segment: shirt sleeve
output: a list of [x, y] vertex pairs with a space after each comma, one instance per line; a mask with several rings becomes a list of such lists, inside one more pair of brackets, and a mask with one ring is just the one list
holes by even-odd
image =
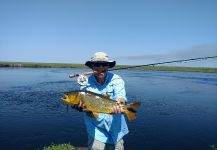
[[114, 79], [114, 97], [115, 99], [124, 98], [125, 100], [126, 101], [127, 101], [125, 88], [125, 84], [122, 78], [120, 77], [118, 77]]

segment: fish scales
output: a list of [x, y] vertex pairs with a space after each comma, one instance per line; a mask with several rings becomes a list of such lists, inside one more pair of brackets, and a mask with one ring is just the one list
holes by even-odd
[[112, 110], [114, 106], [118, 106], [117, 105], [116, 101], [109, 99], [105, 97], [93, 94], [88, 93], [86, 94], [81, 94], [81, 101], [83, 101], [83, 102], [89, 111], [100, 112], [112, 113]]

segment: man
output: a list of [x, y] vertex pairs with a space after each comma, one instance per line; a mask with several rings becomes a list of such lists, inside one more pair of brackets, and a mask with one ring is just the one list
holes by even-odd
[[[122, 109], [118, 106], [113, 108], [113, 115], [101, 113], [91, 113], [87, 112], [84, 117], [85, 123], [87, 129], [88, 137], [88, 150], [124, 150], [123, 142], [123, 138], [129, 131], [123, 114], [121, 114]], [[81, 85], [81, 90], [93, 92], [99, 94], [108, 95], [112, 99], [117, 101], [117, 103], [123, 103], [127, 102], [125, 89], [124, 82], [121, 77], [115, 74], [108, 72], [108, 68], [114, 67], [116, 63], [115, 61], [111, 61], [106, 53], [102, 52], [96, 52], [91, 59], [91, 60], [86, 62], [85, 65], [92, 69], [95, 73], [88, 77], [88, 81], [86, 85]], [[85, 108], [85, 106], [80, 103], [79, 107]]]

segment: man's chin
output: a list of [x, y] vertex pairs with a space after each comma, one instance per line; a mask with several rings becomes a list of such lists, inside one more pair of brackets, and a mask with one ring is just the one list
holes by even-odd
[[99, 72], [101, 73], [97, 73], [97, 76], [101, 77], [105, 77], [105, 73], [103, 72]]
[[106, 71], [102, 71], [104, 72], [97, 72], [96, 75], [98, 78], [104, 78], [106, 75]]

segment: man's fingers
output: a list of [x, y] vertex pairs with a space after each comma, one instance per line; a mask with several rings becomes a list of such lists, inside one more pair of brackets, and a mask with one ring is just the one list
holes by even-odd
[[83, 111], [88, 112], [87, 108], [86, 107], [86, 106], [81, 107], [83, 108]]
[[121, 113], [122, 112], [122, 108], [118, 106], [114, 106], [113, 109], [113, 113], [116, 114]]
[[116, 103], [121, 103], [125, 104], [125, 99], [124, 98], [120, 98], [116, 100], [118, 102]]
[[78, 106], [81, 107], [82, 107], [82, 104], [84, 104], [80, 101]]
[[78, 106], [83, 108], [83, 109], [87, 107], [85, 105], [81, 100], [78, 105]]
[[73, 105], [72, 103], [71, 107], [72, 109], [76, 109], [78, 111], [83, 111], [83, 109], [82, 106], [81, 108], [79, 104], [78, 104]]

